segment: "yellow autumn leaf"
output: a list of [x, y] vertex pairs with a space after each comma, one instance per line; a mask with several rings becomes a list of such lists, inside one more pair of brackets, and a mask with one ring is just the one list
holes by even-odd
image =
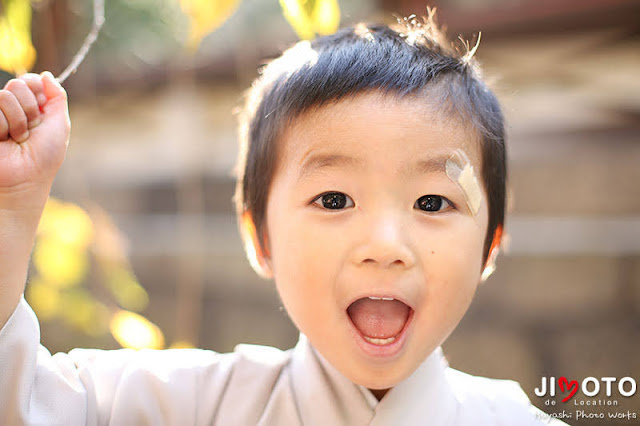
[[31, 5], [29, 0], [0, 0], [4, 12], [0, 16], [0, 69], [16, 75], [22, 74], [30, 70], [35, 62], [36, 53], [31, 41]]
[[64, 319], [66, 323], [89, 334], [96, 335], [100, 334], [99, 331], [106, 331], [104, 319], [100, 315], [106, 308], [100, 303], [86, 290], [82, 288], [75, 288], [60, 293], [60, 316]]
[[32, 260], [40, 278], [50, 285], [62, 288], [68, 288], [79, 284], [85, 279], [88, 273], [90, 265], [88, 251], [62, 242], [56, 238], [44, 237], [40, 237], [37, 241], [33, 253]]
[[86, 302], [87, 307], [85, 308], [91, 315], [90, 320], [82, 322], [76, 325], [86, 334], [90, 336], [101, 336], [109, 332], [109, 323], [111, 315], [111, 312], [107, 306], [95, 300], [90, 300]]
[[340, 12], [338, 2], [338, 0], [316, 0], [315, 3], [312, 14], [312, 21], [314, 24], [315, 31], [320, 35], [327, 35], [335, 33], [339, 27], [340, 23]]
[[311, 19], [310, 13], [305, 9], [304, 4], [307, 2], [303, 0], [280, 0], [280, 4], [285, 18], [292, 27], [300, 39], [305, 40], [309, 40], [315, 37], [315, 33]]
[[119, 309], [112, 318], [110, 324], [111, 333], [121, 346], [125, 348], [140, 349], [146, 348], [155, 349], [162, 349], [164, 346], [164, 337], [161, 330], [154, 324], [144, 317], [136, 313]]
[[208, 34], [212, 32], [222, 25], [236, 10], [241, 0], [179, 0], [182, 11], [190, 18], [190, 33], [188, 42], [188, 46], [194, 50], [198, 47], [202, 39]]
[[292, 27], [300, 39], [307, 40], [314, 38], [317, 34], [324, 35], [333, 34], [338, 29], [340, 22], [340, 13], [338, 0], [280, 0], [280, 4], [285, 18]]
[[80, 207], [72, 203], [62, 202], [54, 198], [50, 198], [45, 206], [40, 223], [38, 228], [38, 232], [41, 238], [49, 238], [56, 239], [62, 244], [83, 249], [87, 248], [93, 239], [94, 231], [93, 222], [87, 213]]
[[145, 289], [141, 286], [131, 270], [125, 266], [111, 263], [106, 263], [104, 269], [104, 275], [105, 283], [120, 306], [126, 309], [137, 311], [145, 309], [148, 304], [149, 300], [148, 294]]
[[26, 297], [29, 303], [37, 314], [39, 319], [42, 321], [46, 321], [55, 317], [59, 314], [61, 308], [60, 299], [60, 292], [58, 288], [48, 285], [39, 278], [35, 278], [30, 280], [26, 288]]

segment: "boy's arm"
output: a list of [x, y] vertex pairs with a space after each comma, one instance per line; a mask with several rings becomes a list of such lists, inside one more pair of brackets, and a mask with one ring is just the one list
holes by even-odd
[[29, 260], [39, 221], [55, 175], [64, 158], [70, 127], [65, 92], [48, 73], [42, 76], [29, 75], [10, 81], [0, 93], [0, 424], [62, 424], [196, 424], [196, 416], [203, 416], [202, 424], [211, 424], [213, 418], [204, 407], [217, 407], [231, 372], [233, 363], [219, 363], [223, 358], [209, 352], [119, 351], [77, 350], [52, 356], [40, 343], [39, 327], [33, 312], [21, 298], [24, 289]]
[[29, 74], [9, 81], [0, 92], [0, 331], [16, 307], [24, 290], [31, 251], [33, 246], [39, 221], [55, 175], [65, 156], [70, 130], [66, 93], [49, 72], [41, 75]]

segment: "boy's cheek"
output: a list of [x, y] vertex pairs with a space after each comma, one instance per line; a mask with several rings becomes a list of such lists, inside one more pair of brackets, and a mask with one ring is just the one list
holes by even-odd
[[476, 223], [475, 219], [469, 216], [465, 216], [459, 215], [449, 221], [438, 224], [417, 226], [414, 234], [415, 244], [424, 248], [429, 249], [437, 254], [445, 255], [451, 257], [455, 260], [460, 260], [465, 259], [469, 256], [474, 256], [476, 252], [481, 253], [483, 247], [486, 230], [486, 226], [481, 226]]
[[317, 228], [298, 223], [294, 220], [285, 228], [272, 234], [271, 244], [273, 256], [272, 260], [277, 279], [292, 280], [301, 280], [305, 277], [316, 278], [327, 278], [331, 276], [330, 271], [335, 269], [336, 259], [343, 250], [341, 247], [344, 243], [344, 239], [336, 238], [329, 232], [323, 232]]
[[453, 235], [443, 236], [422, 249], [423, 253], [423, 269], [426, 276], [426, 282], [436, 285], [442, 285], [459, 290], [474, 291], [480, 280], [482, 260], [483, 241], [479, 238], [472, 238], [463, 234], [455, 234]]

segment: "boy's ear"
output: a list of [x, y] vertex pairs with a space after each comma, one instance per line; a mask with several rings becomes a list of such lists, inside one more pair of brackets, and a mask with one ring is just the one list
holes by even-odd
[[496, 268], [496, 260], [499, 253], [503, 235], [503, 226], [499, 224], [494, 233], [492, 241], [485, 265], [481, 277], [481, 282], [486, 281], [492, 274]]
[[[258, 238], [257, 231], [251, 213], [246, 211], [242, 214], [241, 219], [240, 228], [245, 250], [246, 253], [251, 265], [258, 275], [267, 279], [273, 278], [273, 274], [270, 261], [269, 254], [264, 252]], [[265, 245], [268, 245], [267, 235], [265, 231], [263, 234], [263, 240]]]

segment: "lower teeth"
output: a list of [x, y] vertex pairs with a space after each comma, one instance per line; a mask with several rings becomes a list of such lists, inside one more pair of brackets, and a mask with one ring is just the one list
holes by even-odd
[[365, 336], [363, 336], [365, 340], [366, 340], [371, 343], [377, 345], [384, 345], [388, 344], [392, 342], [396, 339], [396, 336], [391, 337], [383, 339], [373, 338]]

